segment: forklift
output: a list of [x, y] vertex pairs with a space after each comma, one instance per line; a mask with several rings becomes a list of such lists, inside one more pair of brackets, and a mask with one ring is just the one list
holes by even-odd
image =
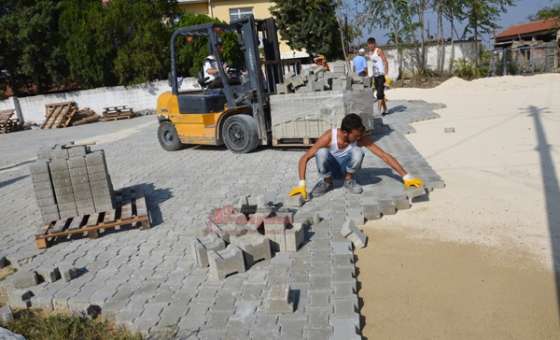
[[[211, 23], [179, 28], [172, 35], [170, 43], [171, 69], [169, 80], [171, 91], [164, 92], [158, 97], [156, 111], [159, 123], [158, 138], [160, 145], [167, 151], [179, 150], [186, 145], [224, 145], [234, 153], [247, 153], [253, 151], [260, 145], [269, 145], [272, 139], [269, 95], [276, 93], [276, 84], [283, 82], [283, 77], [276, 25], [273, 18], [256, 21], [252, 15], [227, 24]], [[176, 45], [178, 38], [201, 37], [208, 37], [209, 53], [214, 56], [218, 71], [217, 77], [222, 80], [223, 88], [209, 89], [207, 79], [200, 73], [197, 81], [203, 89], [192, 91], [180, 91], [176, 61]], [[236, 84], [230, 81], [230, 77], [225, 70], [223, 61], [219, 51], [220, 35], [231, 31], [237, 36], [239, 45], [244, 55], [244, 77]], [[263, 64], [259, 50], [259, 45], [263, 51]]]

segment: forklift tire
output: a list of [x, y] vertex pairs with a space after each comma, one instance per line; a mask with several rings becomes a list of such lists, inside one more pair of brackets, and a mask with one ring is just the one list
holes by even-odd
[[259, 143], [257, 124], [256, 120], [251, 116], [243, 114], [238, 114], [229, 117], [225, 120], [222, 131], [222, 138], [227, 148], [235, 153], [248, 153], [256, 149]]
[[164, 122], [160, 122], [158, 130], [158, 138], [159, 142], [163, 149], [167, 151], [175, 151], [181, 149], [183, 145], [178, 137], [177, 132], [174, 126], [171, 122], [167, 121], [162, 121]]

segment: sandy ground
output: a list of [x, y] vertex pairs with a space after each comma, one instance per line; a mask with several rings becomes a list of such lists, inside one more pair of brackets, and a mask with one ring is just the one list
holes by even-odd
[[[367, 322], [363, 333], [371, 339], [439, 338], [532, 339], [559, 338], [556, 290], [552, 273], [555, 256], [558, 270], [560, 259], [560, 191], [558, 182], [560, 163], [560, 74], [549, 74], [527, 77], [501, 77], [468, 82], [455, 78], [433, 89], [397, 89], [389, 92], [389, 99], [418, 99], [446, 104], [447, 108], [437, 111], [443, 118], [414, 124], [417, 134], [408, 135], [411, 141], [446, 182], [448, 188], [433, 192], [429, 202], [414, 205], [412, 209], [365, 225], [370, 237], [369, 247], [358, 254], [362, 270], [360, 277], [363, 285], [360, 293], [365, 302], [364, 312]], [[455, 133], [443, 133], [446, 127], [455, 127]], [[399, 232], [386, 238], [382, 232]], [[474, 284], [479, 280], [488, 280], [486, 285]]]

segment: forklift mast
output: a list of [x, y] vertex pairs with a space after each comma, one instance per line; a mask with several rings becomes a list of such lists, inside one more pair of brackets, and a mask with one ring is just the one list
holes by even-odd
[[[223, 61], [218, 50], [219, 39], [218, 32], [237, 32], [238, 42], [244, 54], [245, 67], [248, 75], [248, 81], [242, 88], [243, 94], [238, 88], [234, 89], [227, 81], [223, 81], [223, 90], [229, 110], [237, 107], [247, 105], [246, 100], [244, 103], [236, 102], [236, 98], [248, 98], [252, 114], [257, 121], [259, 137], [263, 145], [269, 144], [271, 137], [271, 124], [269, 95], [276, 93], [276, 84], [283, 82], [283, 75], [278, 42], [277, 31], [274, 19], [255, 20], [253, 15], [233, 21], [229, 25], [212, 23], [192, 26], [178, 29], [173, 33], [170, 44], [171, 64], [170, 84], [174, 95], [179, 95], [177, 76], [175, 41], [178, 36], [207, 36], [209, 41], [209, 51], [215, 57], [220, 79], [228, 79], [224, 68]], [[264, 71], [259, 50], [259, 38], [261, 38], [264, 55]]]

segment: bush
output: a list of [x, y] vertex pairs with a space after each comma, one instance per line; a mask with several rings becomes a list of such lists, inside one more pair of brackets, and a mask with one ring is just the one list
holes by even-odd
[[458, 59], [454, 64], [454, 75], [461, 78], [465, 79], [470, 80], [477, 78], [484, 77], [488, 74], [488, 65], [483, 65], [476, 67], [475, 63], [464, 59]]
[[56, 314], [48, 315], [38, 310], [26, 310], [17, 311], [14, 315], [15, 319], [7, 324], [0, 324], [11, 331], [22, 335], [29, 340], [41, 339], [64, 340], [76, 339], [85, 340], [142, 340], [141, 336], [128, 332], [123, 327], [117, 328], [114, 327], [106, 321], [96, 321], [83, 317], [60, 314]]

